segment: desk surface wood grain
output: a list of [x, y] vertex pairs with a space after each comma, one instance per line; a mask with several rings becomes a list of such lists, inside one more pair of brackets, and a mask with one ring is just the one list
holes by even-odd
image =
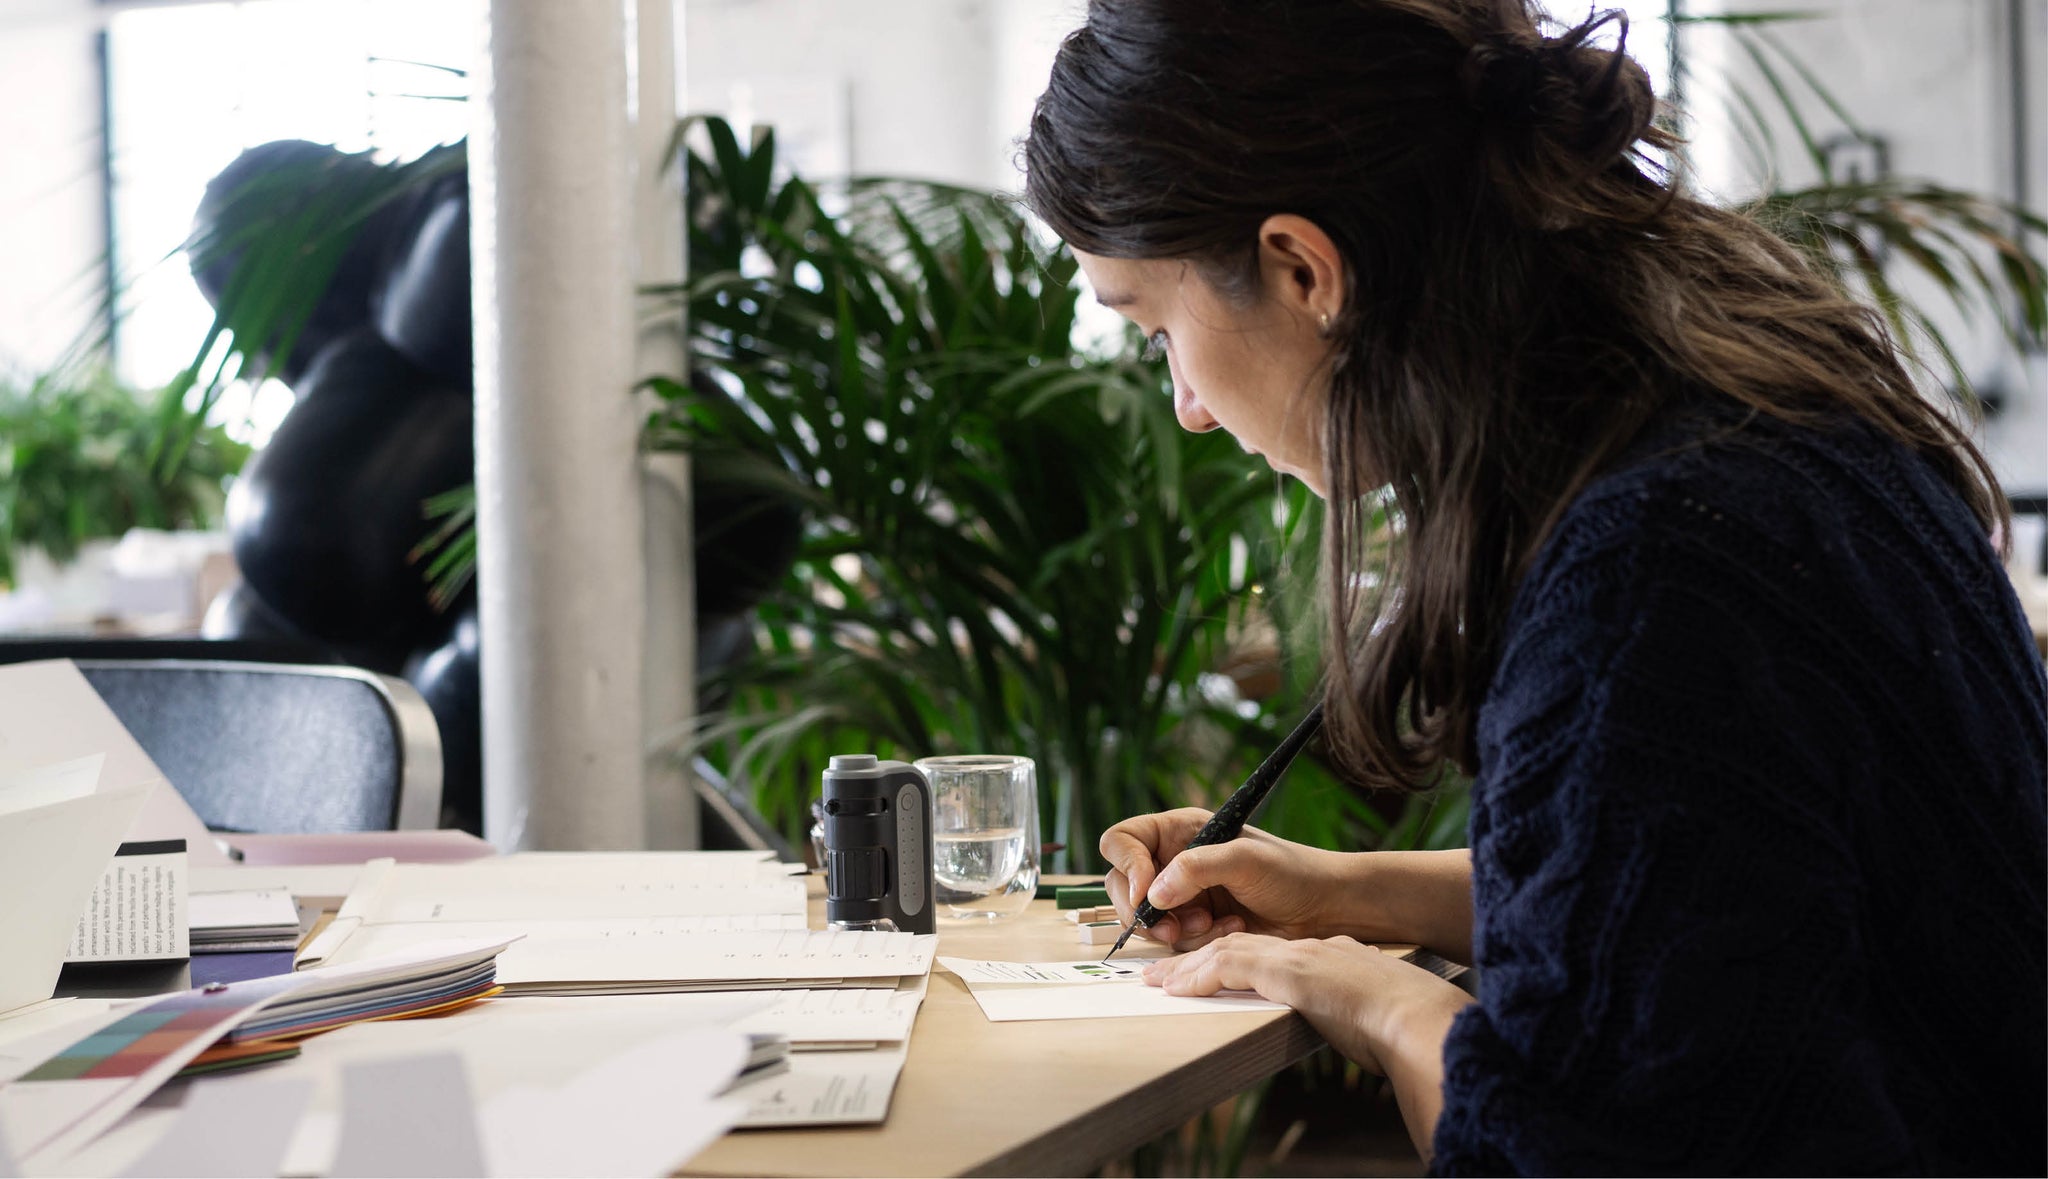
[[[733, 1132], [702, 1152], [681, 1173], [691, 1175], [806, 1176], [1078, 1175], [1089, 1172], [1305, 1056], [1322, 1044], [1321, 1038], [1293, 1012], [1254, 1012], [1115, 1019], [990, 1023], [957, 976], [935, 967], [885, 1123], [876, 1126]], [[1025, 913], [1002, 922], [969, 926], [941, 921], [939, 954], [979, 959], [1030, 961], [1076, 960], [1107, 948], [1084, 946], [1051, 901], [1034, 901]], [[1134, 938], [1118, 959], [1163, 955], [1163, 949]], [[813, 925], [822, 926], [822, 896], [813, 876]]]

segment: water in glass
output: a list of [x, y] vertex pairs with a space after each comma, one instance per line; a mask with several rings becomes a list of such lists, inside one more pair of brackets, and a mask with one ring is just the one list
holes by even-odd
[[988, 921], [1020, 912], [1030, 900], [1037, 884], [1039, 843], [1035, 766], [1028, 757], [974, 755], [920, 759], [916, 766], [925, 773], [932, 786], [935, 875], [940, 917]]

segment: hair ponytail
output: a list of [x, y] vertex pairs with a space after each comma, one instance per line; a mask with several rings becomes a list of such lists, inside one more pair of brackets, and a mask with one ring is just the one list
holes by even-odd
[[[1641, 182], [1656, 166], [1640, 152], [1643, 145], [1669, 151], [1678, 146], [1674, 137], [1655, 125], [1656, 101], [1647, 71], [1626, 52], [1629, 24], [1626, 14], [1612, 11], [1596, 15], [1557, 36], [1546, 37], [1511, 19], [1473, 40], [1458, 71], [1463, 97], [1475, 120], [1484, 176], [1503, 194], [1504, 202], [1531, 228], [1561, 230], [1594, 218], [1633, 220], [1652, 215], [1668, 191]], [[1590, 43], [1594, 34], [1609, 23], [1619, 25], [1618, 45], [1610, 49]]]

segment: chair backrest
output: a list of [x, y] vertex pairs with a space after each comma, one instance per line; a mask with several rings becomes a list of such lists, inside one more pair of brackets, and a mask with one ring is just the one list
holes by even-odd
[[349, 667], [192, 660], [79, 660], [81, 672], [203, 820], [217, 830], [291, 833], [434, 828], [439, 824], [442, 764], [438, 729], [427, 703], [404, 681]]
[[770, 851], [783, 862], [803, 862], [805, 858], [742, 797], [710, 762], [699, 756], [693, 762], [691, 775], [698, 799], [700, 820], [699, 846], [706, 850], [745, 850]]

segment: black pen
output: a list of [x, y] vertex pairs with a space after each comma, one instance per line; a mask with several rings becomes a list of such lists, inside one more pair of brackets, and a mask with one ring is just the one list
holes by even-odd
[[[1304, 718], [1261, 763], [1186, 846], [1192, 848], [1227, 842], [1238, 837], [1246, 823], [1259, 808], [1301, 749], [1321, 728], [1324, 710], [1319, 701]], [[1150, 929], [1163, 914], [1141, 896], [1132, 921], [1102, 960], [1105, 964], [1126, 942], [1140, 924]]]

